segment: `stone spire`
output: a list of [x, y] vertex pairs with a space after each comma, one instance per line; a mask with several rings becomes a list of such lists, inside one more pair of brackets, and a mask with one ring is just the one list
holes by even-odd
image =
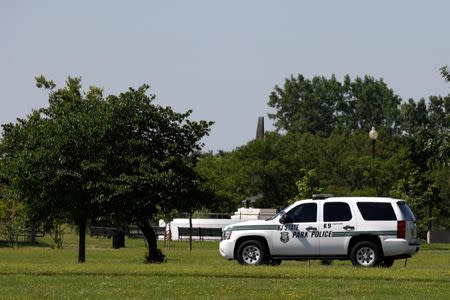
[[258, 117], [258, 121], [256, 135], [256, 139], [260, 139], [264, 138], [264, 117], [262, 116], [263, 117]]

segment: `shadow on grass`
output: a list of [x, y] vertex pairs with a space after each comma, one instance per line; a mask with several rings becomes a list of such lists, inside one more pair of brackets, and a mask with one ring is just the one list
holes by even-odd
[[[0, 272], [0, 276], [50, 276], [66, 276], [70, 277], [75, 276], [90, 276], [95, 277], [99, 276], [118, 277], [160, 277], [184, 278], [189, 277], [194, 278], [239, 279], [251, 279], [255, 280], [262, 279], [276, 280], [278, 281], [291, 280], [294, 278], [288, 277], [280, 277], [276, 275], [254, 274], [212, 274], [192, 272], [175, 273], [169, 272], [135, 273], [126, 273], [118, 272], [114, 273], [108, 272], [51, 272], [45, 271], [43, 272]], [[351, 280], [362, 281], [382, 281], [405, 282], [403, 281], [422, 283], [450, 283], [450, 279], [444, 278], [422, 278], [400, 277], [396, 278], [381, 276], [361, 276], [359, 277], [352, 277]], [[320, 274], [322, 275], [313, 278], [309, 275], [299, 276], [294, 277], [297, 279], [305, 278], [306, 279], [313, 279], [318, 281], [323, 280], [339, 280], [346, 279], [346, 276], [330, 275]]]
[[[17, 243], [17, 247], [20, 248], [30, 247], [47, 248], [51, 248], [51, 245], [45, 242], [38, 241], [33, 243], [31, 242], [20, 241]], [[12, 248], [9, 242], [8, 241], [0, 240], [0, 248]]]
[[427, 251], [439, 250], [446, 251], [450, 250], [450, 243], [445, 243], [447, 244], [441, 243], [437, 243], [429, 244], [423, 243], [421, 246], [421, 251]]

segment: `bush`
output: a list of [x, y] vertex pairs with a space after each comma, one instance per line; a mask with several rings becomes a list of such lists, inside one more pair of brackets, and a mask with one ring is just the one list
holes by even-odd
[[4, 197], [0, 198], [0, 236], [2, 239], [6, 239], [11, 247], [17, 247], [20, 233], [24, 230], [27, 219], [25, 205], [20, 201], [10, 196], [10, 197], [3, 195]]

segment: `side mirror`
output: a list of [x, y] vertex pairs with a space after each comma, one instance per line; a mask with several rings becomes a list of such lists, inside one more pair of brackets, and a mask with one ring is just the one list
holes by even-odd
[[283, 224], [287, 223], [288, 220], [286, 219], [288, 219], [287, 214], [283, 214], [279, 219], [279, 221], [282, 225]]

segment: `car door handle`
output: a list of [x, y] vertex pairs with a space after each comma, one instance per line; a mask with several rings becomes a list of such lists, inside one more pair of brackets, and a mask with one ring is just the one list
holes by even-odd
[[355, 228], [356, 227], [352, 226], [347, 225], [343, 227], [343, 229], [348, 230], [354, 230]]
[[310, 226], [304, 229], [308, 230], [306, 231], [312, 231], [310, 230], [317, 231], [317, 228]]

